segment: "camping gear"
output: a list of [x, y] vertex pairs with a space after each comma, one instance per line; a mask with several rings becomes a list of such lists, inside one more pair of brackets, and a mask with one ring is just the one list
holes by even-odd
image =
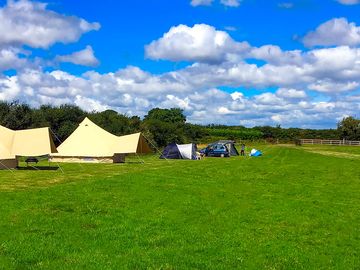
[[56, 148], [51, 136], [49, 128], [40, 128], [23, 130], [19, 130], [15, 131], [2, 126], [0, 126], [0, 169], [5, 169], [16, 168], [18, 165], [18, 156], [29, 157], [35, 157], [47, 155], [57, 152]]
[[29, 165], [29, 163], [32, 163], [36, 164], [40, 161], [35, 157], [28, 157], [28, 159], [27, 157], [25, 161], [27, 165], [28, 167]]
[[138, 133], [122, 136], [117, 136], [110, 133], [98, 126], [86, 117], [79, 125], [79, 126], [58, 148], [58, 154], [52, 155], [51, 161], [56, 162], [73, 162], [96, 163], [121, 163], [125, 162], [125, 154], [135, 154], [148, 153], [152, 152], [150, 148], [142, 134]]
[[185, 144], [179, 145], [175, 143], [172, 143], [165, 147], [160, 158], [163, 159], [186, 159], [195, 160], [197, 159], [196, 150], [196, 145], [194, 144]]
[[257, 157], [262, 156], [262, 152], [256, 149], [252, 149], [249, 155], [250, 156]]

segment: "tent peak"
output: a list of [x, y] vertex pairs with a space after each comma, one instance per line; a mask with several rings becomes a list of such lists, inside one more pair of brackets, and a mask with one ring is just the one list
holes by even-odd
[[83, 118], [85, 119], [78, 125], [94, 124], [93, 120], [92, 122], [88, 117]]

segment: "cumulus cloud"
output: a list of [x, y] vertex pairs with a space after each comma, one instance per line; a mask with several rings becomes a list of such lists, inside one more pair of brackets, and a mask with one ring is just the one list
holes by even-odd
[[352, 5], [359, 4], [360, 2], [360, 0], [337, 0], [337, 2], [338, 2], [345, 5]]
[[213, 0], [192, 0], [190, 4], [195, 7], [198, 6], [210, 6], [212, 4]]
[[0, 99], [5, 100], [17, 99], [28, 102], [32, 105], [73, 103], [86, 110], [95, 110], [114, 109], [120, 112], [143, 116], [150, 108], [157, 107], [167, 108], [172, 107], [179, 107], [184, 109], [190, 122], [206, 124], [211, 123], [243, 124], [250, 125], [273, 124], [279, 123], [285, 126], [325, 127], [334, 122], [327, 122], [322, 119], [334, 119], [360, 110], [360, 105], [357, 99], [341, 98], [330, 101], [318, 101], [307, 95], [305, 91], [293, 88], [280, 88], [274, 92], [266, 92], [250, 97], [238, 91], [226, 92], [216, 88], [197, 86], [193, 77], [179, 74], [166, 73], [159, 75], [154, 75], [138, 68], [130, 66], [117, 72], [101, 74], [92, 71], [79, 76], [58, 70], [50, 72], [44, 72], [37, 70], [26, 70], [17, 75], [0, 78]]
[[220, 3], [224, 5], [225, 6], [232, 7], [236, 7], [240, 6], [240, 0], [220, 0]]
[[80, 18], [73, 16], [66, 16], [47, 9], [47, 5], [45, 3], [33, 2], [26, 0], [9, 0], [7, 5], [0, 9], [0, 44], [18, 46], [27, 45], [34, 48], [47, 48], [58, 42], [65, 43], [75, 42], [85, 33], [93, 30], [97, 30], [101, 27], [99, 23], [90, 23]]
[[0, 78], [0, 100], [7, 100], [11, 101], [15, 99], [20, 93], [21, 95], [21, 90], [20, 86], [18, 82], [18, 78], [15, 76], [11, 77], [8, 77]]
[[335, 82], [331, 80], [327, 79], [323, 80], [319, 80], [314, 83], [309, 85], [308, 87], [310, 90], [314, 90], [319, 92], [330, 93], [334, 93], [351, 91], [359, 88], [360, 83], [355, 81], [345, 82], [343, 83], [339, 82]]
[[[224, 85], [234, 87], [246, 87], [258, 89], [270, 87], [295, 88], [307, 89], [308, 86], [321, 80], [327, 80], [336, 83], [343, 83], [359, 82], [360, 74], [360, 50], [345, 46], [341, 47], [313, 50], [305, 53], [300, 53], [295, 57], [285, 57], [280, 61], [271, 60], [275, 63], [270, 62], [261, 66], [254, 64], [250, 64], [245, 61], [231, 62], [225, 62], [221, 64], [215, 65], [204, 63], [196, 63], [186, 68], [176, 72], [176, 76], [191, 82], [196, 87], [216, 87], [220, 85]], [[288, 55], [290, 52], [282, 52], [281, 54]], [[333, 88], [332, 92], [336, 92], [337, 88]], [[266, 57], [260, 56], [264, 59]]]
[[100, 112], [108, 109], [109, 107], [106, 105], [102, 104], [97, 100], [96, 100], [78, 95], [75, 97], [74, 104], [75, 104], [86, 111], [100, 111]]
[[271, 45], [265, 45], [258, 48], [255, 47], [251, 49], [250, 53], [249, 53], [248, 57], [254, 57], [252, 58], [263, 60], [269, 63], [277, 65], [286, 64], [299, 64], [304, 61], [303, 60], [303, 56], [301, 51], [299, 50], [287, 51], [283, 51], [279, 46]]
[[[200, 6], [211, 6], [214, 1], [215, 0], [191, 0], [190, 4], [195, 7]], [[240, 4], [242, 0], [220, 0], [220, 4], [221, 4], [227, 7], [236, 7], [240, 6]]]
[[303, 42], [307, 47], [322, 46], [337, 46], [341, 45], [356, 46], [360, 44], [360, 28], [354, 23], [349, 23], [346, 18], [334, 18], [322, 24], [314, 31], [310, 32], [303, 38]]
[[95, 57], [94, 52], [91, 46], [86, 46], [86, 48], [80, 51], [72, 53], [73, 54], [67, 55], [58, 56], [57, 55], [56, 60], [60, 62], [66, 62], [73, 63], [73, 64], [86, 66], [93, 67], [99, 65], [99, 60]]
[[306, 92], [302, 90], [292, 89], [285, 88], [281, 88], [276, 91], [276, 95], [283, 98], [288, 99], [306, 99], [307, 97], [307, 96]]
[[226, 32], [217, 30], [213, 27], [205, 24], [197, 24], [192, 27], [181, 25], [173, 27], [159, 39], [154, 41], [145, 47], [146, 57], [153, 59], [164, 59], [174, 61], [186, 61], [209, 62], [215, 63], [224, 61], [234, 55], [246, 51], [249, 47], [248, 43], [244, 42], [235, 42]]
[[30, 63], [26, 58], [27, 52], [18, 48], [10, 47], [7, 47], [0, 49], [0, 71], [4, 71], [13, 69], [15, 70], [17, 69], [21, 69], [30, 65]]

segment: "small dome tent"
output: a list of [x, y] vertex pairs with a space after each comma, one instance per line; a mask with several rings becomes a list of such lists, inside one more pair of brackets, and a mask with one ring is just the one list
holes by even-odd
[[262, 152], [256, 149], [252, 149], [249, 155], [255, 157], [257, 157], [262, 156]]
[[167, 145], [163, 151], [161, 156], [159, 157], [162, 159], [184, 159], [195, 160], [197, 159], [196, 150], [196, 145], [194, 144], [185, 144], [179, 145], [175, 143], [170, 143], [172, 144]]

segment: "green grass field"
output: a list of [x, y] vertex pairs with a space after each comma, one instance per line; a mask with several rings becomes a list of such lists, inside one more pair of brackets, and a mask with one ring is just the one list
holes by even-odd
[[261, 158], [237, 157], [227, 159], [210, 158], [199, 161], [165, 161], [153, 156], [145, 157], [146, 164], [137, 163], [100, 165], [62, 164], [63, 171], [39, 171], [23, 170], [12, 172], [0, 170], [0, 269], [331, 269], [360, 269], [360, 148], [308, 146], [304, 147], [262, 146], [265, 155]]

